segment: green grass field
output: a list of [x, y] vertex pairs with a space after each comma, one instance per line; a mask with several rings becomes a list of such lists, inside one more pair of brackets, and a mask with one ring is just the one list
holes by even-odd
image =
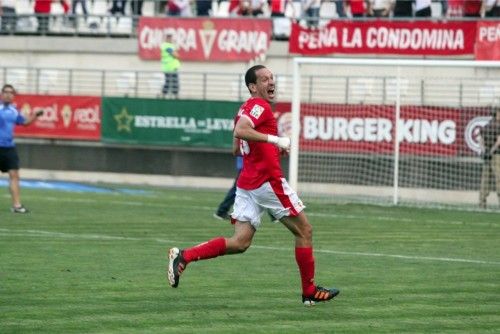
[[500, 214], [443, 210], [383, 207], [362, 205], [341, 205], [307, 202], [309, 218], [314, 227], [315, 254], [318, 283], [341, 288], [341, 295], [332, 302], [308, 308], [301, 305], [299, 274], [295, 263], [292, 236], [282, 225], [270, 223], [267, 218], [255, 237], [253, 246], [245, 253], [190, 264], [176, 290], [169, 287], [165, 279], [166, 253], [170, 246], [186, 247], [219, 235], [229, 236], [233, 232], [230, 224], [212, 218], [212, 213], [224, 194], [216, 191], [179, 189], [150, 189], [148, 194], [102, 194], [23, 189], [23, 202], [33, 211], [27, 215], [15, 215], [8, 211], [10, 200], [4, 187], [0, 201], [0, 333], [341, 333], [498, 333], [500, 329]]

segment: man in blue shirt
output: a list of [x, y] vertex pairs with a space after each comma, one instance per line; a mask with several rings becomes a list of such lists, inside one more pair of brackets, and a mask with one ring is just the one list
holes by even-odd
[[13, 139], [14, 125], [27, 125], [31, 123], [38, 117], [42, 115], [44, 111], [40, 111], [35, 114], [31, 114], [27, 116], [21, 114], [12, 103], [16, 93], [14, 87], [9, 84], [5, 84], [2, 88], [0, 106], [0, 171], [9, 173], [9, 188], [12, 200], [12, 206], [11, 211], [15, 213], [26, 213], [29, 211], [20, 203], [19, 170], [19, 160]]

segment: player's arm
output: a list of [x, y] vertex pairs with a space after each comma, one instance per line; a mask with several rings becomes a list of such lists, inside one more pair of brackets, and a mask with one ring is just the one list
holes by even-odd
[[261, 133], [257, 131], [253, 128], [253, 124], [251, 120], [244, 115], [239, 118], [234, 130], [234, 137], [244, 140], [248, 141], [267, 142], [271, 143], [281, 148], [285, 149], [289, 149], [290, 145], [290, 139], [287, 137], [279, 137], [272, 135]]

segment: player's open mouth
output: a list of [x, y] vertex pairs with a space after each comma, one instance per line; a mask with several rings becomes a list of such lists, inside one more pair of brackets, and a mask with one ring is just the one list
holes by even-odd
[[267, 91], [268, 95], [272, 96], [270, 95], [274, 95], [275, 91], [274, 89], [270, 89]]

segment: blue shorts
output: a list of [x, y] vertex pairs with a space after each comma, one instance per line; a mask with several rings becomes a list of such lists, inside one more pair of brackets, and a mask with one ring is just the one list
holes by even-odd
[[10, 170], [18, 170], [19, 168], [19, 159], [16, 148], [14, 147], [0, 147], [0, 171], [3, 172], [7, 172]]

